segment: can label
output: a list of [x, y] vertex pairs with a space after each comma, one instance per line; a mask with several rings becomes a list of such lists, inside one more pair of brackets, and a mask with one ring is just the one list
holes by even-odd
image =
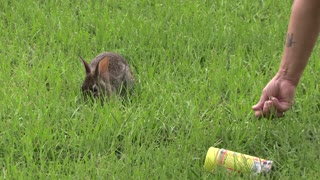
[[252, 170], [255, 174], [262, 173], [267, 173], [271, 170], [272, 164], [273, 162], [269, 160], [262, 159], [258, 159], [258, 158], [254, 160], [254, 163], [251, 169], [251, 172]]
[[236, 171], [244, 172], [245, 171], [250, 171], [254, 173], [255, 174], [264, 173], [268, 173], [271, 169], [273, 161], [262, 159], [244, 154], [239, 153], [223, 149], [220, 149], [217, 155], [217, 160], [220, 165], [225, 167], [229, 170]]

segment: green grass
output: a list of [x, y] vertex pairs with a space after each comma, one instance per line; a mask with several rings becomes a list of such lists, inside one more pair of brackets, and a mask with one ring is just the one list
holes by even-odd
[[[133, 1], [108, 0], [104, 1], [83, 1], [61, 0], [33, 1], [29, 0], [19, 1], [2, 0], [0, 4], [0, 166], [0, 179], [166, 179], [241, 179], [256, 178], [249, 174], [228, 173], [222, 170], [214, 173], [205, 172], [203, 168], [204, 158], [209, 147], [214, 146], [273, 160], [276, 168], [268, 178], [275, 179], [310, 179], [319, 177], [320, 159], [320, 122], [319, 63], [320, 53], [316, 47], [297, 90], [295, 106], [282, 118], [277, 120], [255, 119], [250, 107], [258, 101], [262, 89], [277, 70], [281, 56], [292, 2], [282, 1], [244, 0], [237, 2], [220, 0], [214, 1], [201, 0], [197, 1], [153, 1], [149, 0]], [[81, 84], [85, 74], [78, 54], [89, 60], [103, 51], [112, 51], [122, 54], [133, 68], [136, 81], [135, 95], [126, 103], [115, 99], [105, 106], [83, 103], [80, 91]]]

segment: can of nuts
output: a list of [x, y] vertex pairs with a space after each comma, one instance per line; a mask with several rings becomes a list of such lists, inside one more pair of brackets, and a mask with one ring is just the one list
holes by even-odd
[[221, 166], [226, 168], [231, 171], [246, 172], [252, 172], [255, 174], [259, 174], [261, 173], [266, 174], [270, 171], [272, 167], [273, 161], [269, 160], [267, 160], [252, 156], [224, 149], [214, 148], [216, 147], [210, 147], [207, 153], [204, 165], [205, 170], [210, 171], [214, 171], [214, 170], [217, 166]]

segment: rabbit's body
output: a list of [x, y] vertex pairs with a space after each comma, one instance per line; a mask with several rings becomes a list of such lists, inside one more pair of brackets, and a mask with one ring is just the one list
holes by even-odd
[[91, 93], [95, 97], [101, 97], [105, 95], [109, 97], [113, 94], [118, 94], [123, 95], [126, 90], [130, 90], [134, 84], [134, 79], [133, 74], [128, 64], [124, 58], [117, 54], [110, 52], [105, 52], [95, 57], [89, 65], [85, 60], [81, 58], [83, 62], [86, 72], [86, 77], [82, 85], [82, 91], [86, 94]]

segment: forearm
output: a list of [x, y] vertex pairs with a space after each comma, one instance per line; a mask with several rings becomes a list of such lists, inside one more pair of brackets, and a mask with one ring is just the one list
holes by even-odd
[[310, 56], [319, 33], [320, 23], [320, 0], [295, 0], [292, 9], [287, 35], [286, 43], [278, 74], [279, 77], [290, 80], [296, 87], [304, 70]]

